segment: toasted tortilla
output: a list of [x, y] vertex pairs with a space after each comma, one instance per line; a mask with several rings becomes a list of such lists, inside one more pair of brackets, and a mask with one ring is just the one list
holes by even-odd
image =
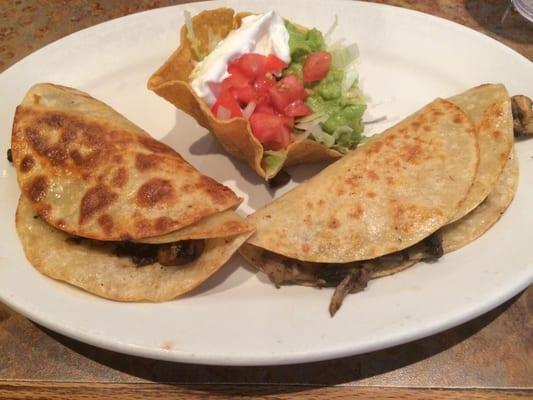
[[353, 151], [315, 176], [251, 215], [247, 219], [256, 226], [256, 233], [248, 240], [248, 244], [300, 261], [327, 263], [344, 263], [371, 259], [407, 248], [420, 241], [443, 226], [452, 218], [471, 187], [478, 166], [479, 154], [475, 130], [467, 115], [458, 107], [449, 101], [438, 99], [369, 142]]
[[515, 152], [511, 151], [502, 173], [488, 196], [473, 210], [461, 219], [447, 225], [442, 228], [443, 249], [445, 253], [451, 252], [460, 248], [480, 237], [492, 226], [496, 223], [511, 203], [517, 190], [519, 177], [519, 170], [518, 161]]
[[[512, 150], [502, 174], [491, 192], [482, 203], [463, 218], [441, 228], [440, 232], [443, 252], [448, 253], [461, 248], [480, 237], [497, 222], [513, 200], [518, 185], [519, 171], [516, 156]], [[369, 267], [370, 272], [370, 278], [374, 279], [398, 273], [416, 264], [427, 256], [422, 245], [418, 243], [404, 250], [404, 254], [396, 259], [392, 258], [388, 259], [378, 258], [371, 260], [360, 261], [357, 265]], [[275, 268], [282, 269], [289, 262], [288, 258], [276, 255], [256, 246], [245, 244], [239, 251], [248, 262], [260, 271], [266, 272]], [[323, 268], [335, 268], [335, 264], [324, 265]]]
[[201, 256], [193, 262], [179, 266], [165, 266], [158, 263], [142, 266], [136, 266], [130, 258], [117, 256], [106, 242], [89, 241], [78, 243], [68, 234], [53, 227], [47, 223], [34, 212], [31, 201], [21, 195], [16, 215], [16, 228], [26, 256], [32, 265], [43, 274], [57, 280], [63, 281], [96, 295], [118, 301], [147, 301], [158, 302], [170, 300], [195, 288], [217, 271], [232, 255], [251, 233], [249, 232], [227, 237], [206, 239], [205, 248]]
[[[38, 84], [31, 88], [16, 111], [12, 137], [12, 152], [18, 180], [23, 195], [30, 201], [35, 212], [49, 224], [72, 235], [99, 240], [130, 240], [159, 236], [185, 228], [216, 214], [237, 207], [241, 200], [229, 188], [200, 173], [171, 148], [159, 142], [107, 105], [78, 90], [51, 84]], [[242, 227], [233, 226], [235, 234], [242, 232]], [[245, 230], [248, 225], [241, 221]]]
[[225, 237], [253, 231], [254, 229], [253, 225], [248, 222], [231, 210], [229, 210], [213, 215], [195, 224], [182, 229], [168, 233], [163, 235], [136, 240], [135, 242], [156, 244], [176, 242], [177, 241], [190, 240]]
[[[274, 169], [270, 169], [261, 163], [264, 151], [263, 147], [253, 134], [247, 120], [243, 118], [233, 118], [226, 120], [216, 118], [212, 113], [209, 106], [195, 93], [189, 83], [189, 77], [198, 59], [192, 47], [185, 25], [181, 29], [181, 39], [180, 46], [150, 78], [148, 82], [148, 88], [194, 118], [202, 126], [210, 131], [217, 139], [228, 153], [247, 162], [261, 177], [268, 179], [277, 174], [283, 165], [279, 165]], [[200, 49], [204, 52], [208, 51], [209, 35], [225, 38], [229, 32], [239, 27], [243, 16], [248, 13], [235, 14], [234, 10], [225, 8], [204, 11], [192, 18], [193, 29], [198, 40]], [[328, 148], [310, 139], [297, 139], [287, 147], [287, 159], [285, 165], [292, 165], [330, 159], [341, 158], [343, 154], [333, 149]]]
[[[480, 237], [498, 221], [512, 201], [516, 192], [518, 186], [519, 172], [518, 162], [513, 150], [511, 151], [502, 173], [488, 196], [472, 211], [457, 221], [448, 224], [441, 228], [440, 233], [442, 240], [442, 246], [444, 254], [457, 250], [472, 242]], [[376, 278], [393, 274], [401, 271], [414, 265], [425, 257], [418, 244], [409, 249], [409, 259], [404, 261], [387, 263], [377, 262], [373, 267], [371, 277]]]
[[452, 219], [454, 221], [460, 219], [476, 207], [488, 196], [502, 172], [509, 156], [514, 141], [513, 132], [513, 120], [511, 108], [511, 101], [505, 87], [500, 84], [485, 84], [448, 99], [467, 113], [476, 127], [480, 152], [480, 158], [479, 167], [471, 189]]

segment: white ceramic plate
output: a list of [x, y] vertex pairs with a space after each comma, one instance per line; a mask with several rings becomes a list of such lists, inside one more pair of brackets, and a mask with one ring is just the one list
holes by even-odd
[[[495, 227], [474, 243], [432, 264], [422, 264], [396, 275], [371, 282], [363, 293], [349, 296], [335, 318], [330, 318], [327, 309], [332, 291], [290, 286], [277, 290], [253, 272], [237, 257], [192, 295], [162, 304], [127, 304], [104, 300], [40, 275], [25, 259], [15, 231], [14, 216], [18, 193], [14, 170], [1, 155], [0, 218], [3, 228], [0, 244], [0, 300], [38, 323], [66, 335], [108, 349], [141, 356], [186, 362], [234, 365], [282, 364], [320, 360], [371, 351], [420, 338], [457, 325], [493, 308], [531, 284], [533, 276], [533, 252], [529, 234], [533, 225], [533, 141], [517, 143], [521, 174], [519, 190], [512, 205]], [[8, 147], [14, 110], [28, 88], [36, 82], [50, 81], [82, 89], [101, 99], [174, 148], [201, 171], [230, 186], [246, 199], [240, 210], [244, 215], [270, 201], [274, 195], [245, 165], [228, 158], [214, 139], [191, 119], [145, 88], [148, 77], [175, 50], [185, 8], [194, 14], [203, 9], [224, 6], [256, 12], [274, 9], [293, 21], [326, 31], [337, 15], [339, 24], [334, 35], [358, 42], [361, 52], [360, 74], [363, 88], [372, 99], [369, 118], [385, 115], [389, 118], [372, 130], [384, 129], [436, 97], [447, 97], [484, 82], [503, 82], [512, 94], [522, 93], [533, 97], [533, 63], [494, 40], [459, 25], [423, 14], [381, 5], [354, 2], [269, 0], [265, 1], [220, 1], [165, 8], [117, 19], [74, 34], [33, 53], [0, 75], [0, 136], [2, 155]], [[300, 181], [322, 166], [303, 166], [291, 172]]]

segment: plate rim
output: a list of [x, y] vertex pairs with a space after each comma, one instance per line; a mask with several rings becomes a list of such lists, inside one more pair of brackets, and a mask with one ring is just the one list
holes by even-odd
[[[73, 328], [58, 325], [52, 320], [48, 320], [27, 310], [21, 309], [16, 302], [5, 296], [0, 292], [0, 300], [14, 310], [40, 325], [61, 334], [101, 348], [126, 354], [169, 361], [211, 365], [240, 366], [263, 365], [282, 365], [313, 362], [356, 355], [411, 342], [423, 338], [459, 325], [485, 313], [508, 300], [533, 283], [533, 272], [528, 281], [522, 281], [514, 285], [505, 292], [491, 298], [481, 304], [477, 303], [469, 305], [467, 311], [453, 319], [449, 319], [422, 329], [417, 330], [417, 334], [409, 333], [375, 342], [374, 346], [366, 346], [364, 350], [355, 350], [344, 347], [334, 348], [328, 352], [299, 352], [278, 354], [266, 357], [258, 357], [253, 355], [224, 357], [213, 359], [208, 356], [199, 356], [182, 351], [167, 351], [157, 348], [145, 349], [136, 345], [121, 342], [113, 343], [106, 342], [105, 338], [95, 334], [80, 332]], [[26, 62], [33, 56], [54, 46], [61, 46], [61, 42], [68, 38], [72, 38], [87, 31], [100, 29], [101, 25], [114, 24], [117, 20], [129, 18], [139, 18], [145, 14], [156, 12], [171, 8], [182, 9], [190, 5], [203, 9], [208, 5], [219, 4], [220, 2], [203, 1], [194, 3], [186, 3], [158, 8], [111, 19], [72, 33], [49, 43], [24, 57], [8, 68], [0, 74], [0, 80], [11, 73], [16, 73], [16, 69], [19, 64]], [[415, 15], [419, 18], [440, 20], [442, 24], [451, 26], [477, 36], [488, 43], [521, 59], [530, 62], [526, 57], [497, 40], [481, 32], [451, 20], [419, 11], [392, 5], [362, 2], [357, 1], [358, 5], [373, 8], [392, 8], [397, 12]], [[356, 3], [349, 0], [333, 0], [338, 3]], [[323, 3], [327, 0], [311, 0], [315, 4]], [[228, 5], [231, 1], [223, 3]]]

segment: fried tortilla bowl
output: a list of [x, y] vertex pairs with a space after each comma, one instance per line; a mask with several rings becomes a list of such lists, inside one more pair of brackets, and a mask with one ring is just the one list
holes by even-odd
[[119, 301], [165, 301], [189, 291], [204, 281], [224, 264], [253, 231], [253, 226], [233, 211], [241, 201], [230, 189], [201, 174], [172, 149], [156, 140], [105, 104], [78, 90], [51, 84], [38, 84], [31, 88], [16, 111], [12, 136], [13, 160], [22, 194], [19, 203], [16, 220], [18, 233], [28, 260], [43, 274], [64, 281], [100, 296]]
[[[260, 176], [266, 179], [270, 179], [278, 173], [281, 167], [343, 157], [342, 153], [324, 146], [313, 140], [294, 138], [287, 148], [287, 158], [285, 164], [280, 164], [273, 168], [262, 163], [264, 152], [263, 146], [253, 135], [248, 121], [243, 118], [219, 119], [214, 116], [209, 107], [194, 91], [189, 83], [189, 77], [194, 67], [195, 62], [199, 61], [188, 36], [186, 26], [182, 26], [181, 31], [181, 42], [179, 47], [169, 58], [150, 78], [148, 82], [148, 88], [194, 118], [199, 124], [213, 133], [228, 153], [247, 162]], [[192, 23], [200, 51], [204, 53], [209, 51], [210, 37], [217, 36], [223, 38], [227, 36], [229, 32], [239, 27], [242, 19], [247, 13], [235, 14], [234, 10], [226, 8], [212, 10], [204, 11], [192, 18]]]

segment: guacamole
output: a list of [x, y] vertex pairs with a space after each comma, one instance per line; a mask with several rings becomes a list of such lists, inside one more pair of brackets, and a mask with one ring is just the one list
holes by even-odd
[[[305, 85], [311, 94], [307, 97], [306, 102], [315, 114], [325, 114], [325, 119], [319, 125], [320, 129], [314, 129], [311, 133], [312, 138], [326, 146], [335, 148], [341, 152], [345, 152], [356, 147], [361, 141], [363, 137], [362, 133], [364, 128], [362, 121], [362, 116], [366, 108], [364, 98], [358, 88], [358, 81], [355, 77], [352, 84], [345, 88], [347, 79], [349, 65], [352, 60], [347, 60], [345, 48], [337, 47], [331, 50], [333, 61], [330, 69], [326, 77], [320, 81]], [[291, 64], [284, 70], [283, 75], [295, 74], [301, 79], [304, 64], [308, 55], [318, 51], [330, 51], [327, 47], [321, 32], [315, 29], [304, 30], [285, 20], [286, 27], [289, 33], [289, 44], [291, 55]]]

